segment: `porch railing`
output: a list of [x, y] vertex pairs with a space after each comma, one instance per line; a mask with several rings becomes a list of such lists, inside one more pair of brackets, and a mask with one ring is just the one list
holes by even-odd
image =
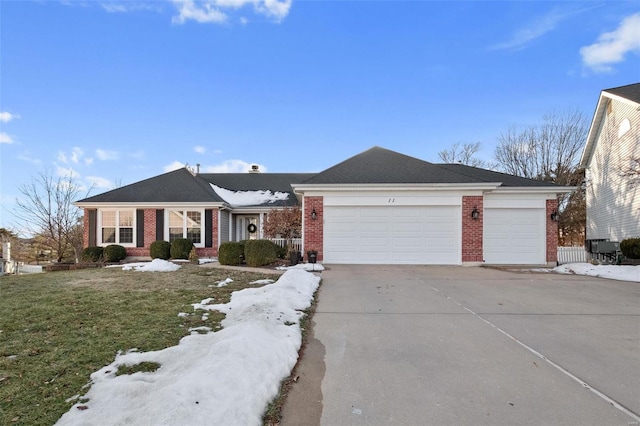
[[[270, 238], [268, 239], [275, 243], [281, 247], [286, 247], [288, 243], [288, 240], [284, 238]], [[301, 251], [302, 249], [302, 239], [300, 238], [293, 238], [292, 241], [293, 249], [297, 251]]]
[[576, 263], [588, 262], [588, 253], [584, 247], [558, 247], [557, 258], [559, 264]]

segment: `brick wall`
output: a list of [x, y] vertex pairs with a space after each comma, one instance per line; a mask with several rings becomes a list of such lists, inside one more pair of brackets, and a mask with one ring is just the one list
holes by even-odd
[[[462, 196], [462, 262], [483, 262], [483, 196]], [[472, 219], [471, 215], [474, 208], [477, 209], [480, 215], [478, 220]]]
[[[305, 225], [304, 232], [304, 249], [309, 250], [313, 249], [318, 251], [317, 261], [322, 261], [323, 257], [323, 225], [324, 221], [323, 216], [323, 197], [319, 196], [308, 196], [304, 198], [304, 221]], [[311, 213], [314, 209], [316, 213], [316, 220], [312, 220]]]
[[558, 208], [558, 202], [556, 198], [552, 200], [546, 200], [546, 261], [554, 263], [557, 262], [558, 233], [558, 223], [554, 221], [550, 218], [551, 214]]
[[[146, 257], [150, 256], [150, 246], [156, 239], [156, 209], [144, 209], [144, 247], [126, 247], [127, 256]], [[141, 224], [137, 224], [139, 227]]]

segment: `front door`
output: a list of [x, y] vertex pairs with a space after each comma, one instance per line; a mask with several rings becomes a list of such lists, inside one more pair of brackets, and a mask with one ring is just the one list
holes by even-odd
[[236, 234], [237, 241], [259, 239], [260, 232], [259, 231], [259, 216], [250, 216], [244, 215], [242, 216], [238, 216], [236, 220], [237, 230]]

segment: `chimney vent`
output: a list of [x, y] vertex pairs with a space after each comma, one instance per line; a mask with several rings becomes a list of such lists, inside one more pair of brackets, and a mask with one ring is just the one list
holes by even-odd
[[255, 164], [251, 165], [250, 173], [260, 173], [259, 165]]

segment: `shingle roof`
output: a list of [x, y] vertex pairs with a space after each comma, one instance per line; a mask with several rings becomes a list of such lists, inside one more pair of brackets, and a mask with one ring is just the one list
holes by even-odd
[[554, 183], [531, 179], [503, 173], [479, 168], [461, 164], [438, 164], [438, 166], [454, 172], [466, 175], [475, 181], [494, 182], [502, 182], [501, 187], [522, 187], [559, 186]]
[[640, 104], [640, 83], [631, 84], [614, 88], [604, 90], [604, 91], [621, 97], [632, 101]]
[[529, 179], [458, 164], [435, 164], [376, 146], [320, 173], [303, 183], [306, 184], [366, 184], [370, 183], [379, 184], [400, 184], [419, 183], [432, 184], [449, 183], [468, 184], [501, 182], [502, 186], [517, 187], [557, 186], [551, 183]]
[[187, 169], [183, 168], [141, 181], [78, 201], [78, 203], [89, 203], [94, 202], [107, 203], [111, 202], [124, 203], [152, 203], [175, 202], [224, 202], [215, 193], [205, 180], [196, 178]]
[[307, 180], [304, 184], [379, 184], [402, 183], [467, 183], [469, 179], [457, 173], [442, 169], [434, 164], [412, 157], [379, 147], [375, 146], [328, 169]]
[[210, 184], [232, 191], [253, 191], [268, 190], [288, 193], [289, 197], [285, 200], [264, 203], [258, 206], [286, 206], [298, 204], [291, 184], [320, 185], [345, 184], [436, 184], [445, 183], [463, 184], [494, 183], [501, 182], [502, 187], [523, 187], [558, 186], [553, 184], [459, 164], [435, 164], [379, 147], [374, 147], [319, 173], [207, 173], [195, 175], [183, 168], [141, 181], [78, 201], [78, 203], [222, 203], [226, 201], [219, 197]]

